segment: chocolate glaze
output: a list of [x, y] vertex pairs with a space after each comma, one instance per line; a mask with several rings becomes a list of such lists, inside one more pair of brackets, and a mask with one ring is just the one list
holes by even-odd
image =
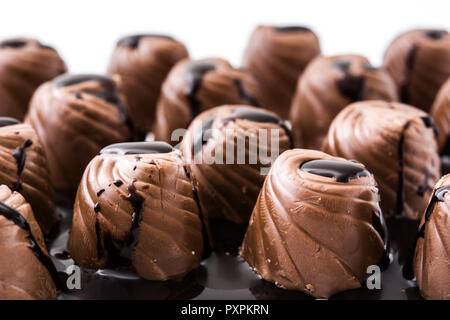
[[11, 39], [12, 40], [7, 40], [0, 42], [0, 48], [21, 48], [27, 45], [27, 42], [23, 40], [19, 40]]
[[4, 202], [0, 201], [0, 214], [12, 222], [17, 226], [22, 229], [27, 233], [30, 244], [29, 248], [33, 253], [39, 260], [43, 266], [47, 269], [50, 275], [57, 286], [59, 285], [59, 280], [58, 273], [51, 259], [42, 251], [40, 247], [37, 243], [31, 231], [30, 227], [28, 223], [25, 219], [18, 211], [7, 205]]
[[245, 89], [240, 79], [233, 79], [234, 84], [235, 84], [238, 89], [240, 96], [246, 100], [253, 106], [261, 107], [260, 103], [259, 103], [254, 95], [247, 91]]
[[282, 27], [276, 27], [273, 29], [277, 32], [281, 33], [300, 32], [312, 32], [310, 28], [302, 26], [284, 26]]
[[169, 36], [165, 35], [155, 34], [140, 34], [136, 35], [132, 35], [121, 38], [117, 43], [117, 45], [126, 46], [133, 49], [137, 48], [139, 46], [139, 42], [142, 38], [146, 37], [159, 38], [163, 38], [169, 40], [173, 40], [173, 38]]
[[341, 94], [349, 98], [353, 102], [357, 101], [362, 100], [364, 95], [365, 79], [364, 75], [357, 76], [353, 75], [349, 72], [349, 68], [352, 62], [344, 60], [340, 60], [333, 63], [333, 65], [344, 73], [344, 77], [337, 80], [336, 84]]
[[172, 146], [164, 142], [153, 141], [151, 142], [130, 142], [113, 144], [106, 147], [101, 150], [99, 154], [118, 154], [122, 155], [137, 154], [146, 154], [165, 153], [169, 153], [174, 150]]
[[210, 117], [206, 119], [202, 122], [201, 132], [195, 132], [194, 136], [193, 147], [194, 152], [197, 153], [201, 151], [203, 145], [207, 143], [208, 141], [212, 136], [212, 126], [215, 119], [214, 117]]
[[0, 127], [3, 127], [18, 124], [21, 122], [15, 119], [10, 117], [0, 117]]
[[339, 182], [348, 182], [349, 180], [356, 179], [362, 177], [366, 177], [370, 176], [370, 172], [363, 167], [363, 166], [345, 161], [333, 160], [310, 160], [300, 165], [301, 169], [309, 173], [318, 175], [326, 177], [335, 178]]
[[435, 40], [438, 40], [442, 38], [444, 35], [448, 34], [448, 31], [444, 30], [427, 30], [426, 29], [425, 34], [428, 38]]
[[29, 139], [27, 139], [22, 147], [17, 147], [13, 152], [13, 156], [16, 162], [17, 166], [17, 174], [18, 178], [16, 182], [12, 185], [11, 190], [16, 191], [20, 192], [22, 189], [22, 182], [21, 178], [22, 172], [25, 166], [26, 156], [26, 149], [32, 145], [32, 141]]
[[185, 76], [188, 83], [188, 87], [186, 91], [186, 95], [190, 103], [192, 119], [196, 117], [199, 113], [199, 103], [197, 99], [197, 93], [201, 85], [202, 79], [205, 74], [216, 69], [215, 63], [208, 61], [194, 61], [189, 63], [187, 67]]

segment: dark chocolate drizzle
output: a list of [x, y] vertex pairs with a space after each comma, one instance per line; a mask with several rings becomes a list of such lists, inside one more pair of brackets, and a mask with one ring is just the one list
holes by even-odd
[[437, 127], [434, 123], [433, 119], [429, 116], [423, 116], [421, 118], [426, 128], [432, 128], [434, 133], [435, 137], [437, 137], [439, 133], [439, 131]]
[[364, 95], [365, 83], [366, 79], [363, 75], [357, 76], [351, 74], [349, 70], [352, 61], [344, 60], [339, 60], [335, 62], [334, 61], [333, 66], [337, 68], [344, 73], [344, 77], [337, 80], [336, 84], [339, 90], [342, 95], [348, 98], [353, 102], [359, 101], [363, 99]]
[[276, 32], [281, 33], [301, 32], [312, 32], [310, 28], [303, 26], [283, 26], [281, 27], [276, 27], [274, 28]]
[[426, 37], [431, 38], [429, 39], [438, 40], [440, 39], [445, 35], [449, 33], [445, 30], [426, 30], [425, 33]]
[[200, 110], [200, 104], [197, 98], [197, 93], [200, 88], [203, 78], [205, 74], [216, 69], [216, 65], [210, 61], [191, 61], [187, 66], [185, 75], [188, 85], [186, 92], [186, 96], [189, 102], [191, 110], [191, 119], [195, 118], [199, 114]]
[[105, 189], [102, 189], [97, 192], [97, 197], [100, 197], [105, 191]]
[[409, 92], [408, 92], [410, 81], [410, 74], [412, 71], [414, 63], [418, 48], [415, 44], [409, 50], [406, 55], [406, 59], [405, 63], [406, 69], [406, 73], [405, 78], [400, 88], [400, 97], [402, 102], [407, 103], [409, 100]]
[[0, 43], [0, 48], [20, 48], [24, 47], [28, 44], [26, 41], [17, 39], [12, 39], [8, 40], [5, 40], [1, 42]]
[[212, 126], [215, 119], [214, 117], [209, 117], [203, 121], [202, 124], [201, 131], [195, 131], [193, 135], [193, 149], [194, 155], [198, 153], [202, 150], [202, 146], [207, 143], [212, 136]]
[[399, 140], [398, 147], [398, 158], [399, 170], [398, 175], [397, 194], [397, 198], [396, 215], [402, 215], [404, 206], [404, 200], [405, 196], [404, 191], [404, 153], [405, 133], [412, 123], [411, 119], [404, 124]]
[[123, 181], [119, 179], [116, 180], [112, 183], [117, 187], [121, 187], [119, 186], [123, 185]]
[[336, 179], [337, 182], [349, 182], [349, 180], [356, 179], [362, 177], [366, 177], [370, 176], [370, 172], [362, 166], [358, 164], [349, 161], [333, 160], [318, 159], [314, 160], [310, 160], [305, 162], [300, 165], [300, 169], [306, 172], [313, 174]]
[[12, 125], [21, 124], [19, 123], [21, 122], [16, 119], [9, 117], [0, 117], [0, 127], [4, 127]]
[[155, 141], [149, 142], [130, 142], [113, 144], [106, 147], [101, 150], [99, 154], [117, 154], [121, 155], [144, 154], [148, 154], [169, 153], [175, 150], [172, 146], [165, 142]]
[[239, 79], [233, 79], [233, 82], [237, 88], [240, 96], [241, 97], [250, 103], [252, 106], [261, 107], [260, 103], [257, 100], [252, 94], [245, 90], [245, 89], [241, 80]]
[[135, 49], [139, 46], [139, 43], [141, 39], [146, 37], [157, 38], [161, 38], [169, 40], [175, 40], [171, 37], [166, 35], [156, 34], [139, 34], [137, 35], [132, 35], [121, 38], [117, 43], [118, 46], [125, 46], [130, 48]]
[[43, 266], [47, 269], [56, 286], [60, 288], [60, 282], [57, 271], [51, 259], [43, 252], [41, 248], [37, 243], [32, 233], [29, 225], [25, 218], [18, 211], [4, 203], [5, 202], [0, 201], [0, 215], [11, 221], [18, 227], [25, 231], [27, 233], [27, 237], [30, 243], [29, 248], [38, 259]]
[[26, 139], [22, 147], [18, 147], [14, 149], [13, 154], [12, 154], [16, 162], [17, 166], [17, 173], [18, 179], [11, 187], [13, 191], [21, 191], [22, 187], [22, 185], [21, 176], [25, 166], [26, 158], [26, 149], [32, 145], [32, 141], [30, 139]]

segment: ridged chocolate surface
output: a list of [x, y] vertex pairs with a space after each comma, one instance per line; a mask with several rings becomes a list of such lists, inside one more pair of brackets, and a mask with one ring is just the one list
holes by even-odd
[[[302, 149], [293, 149], [285, 152], [275, 161], [258, 197], [241, 250], [241, 255], [261, 278], [274, 283], [282, 288], [306, 292], [315, 297], [326, 298], [338, 292], [359, 287], [367, 275], [366, 270], [368, 266], [378, 264], [383, 259], [385, 228], [379, 204], [380, 198], [374, 177], [361, 164], [334, 157], [318, 151]], [[317, 164], [309, 163], [318, 160], [323, 163]], [[312, 168], [321, 169], [311, 173]], [[339, 182], [338, 176], [346, 178]], [[325, 175], [324, 168], [330, 168]]]
[[108, 69], [109, 75], [116, 75], [120, 76], [121, 85], [128, 104], [128, 113], [136, 128], [142, 133], [146, 133], [150, 130], [155, 118], [156, 105], [160, 92], [162, 83], [171, 68], [180, 60], [187, 57], [188, 53], [186, 47], [180, 42], [165, 36], [147, 34], [131, 36], [120, 39], [112, 55]]
[[357, 55], [340, 55], [328, 57], [317, 57], [308, 66], [298, 82], [296, 92], [291, 106], [290, 117], [296, 146], [312, 149], [320, 149], [322, 142], [326, 135], [330, 124], [334, 117], [345, 107], [352, 102], [377, 99], [381, 100], [394, 101], [398, 100], [396, 85], [386, 70], [374, 68], [365, 57]]
[[63, 60], [54, 49], [40, 44], [37, 40], [25, 38], [18, 38], [1, 41], [0, 44], [0, 112], [1, 116], [7, 116], [16, 118], [22, 121], [28, 108], [29, 102], [33, 93], [39, 85], [67, 71], [67, 69]]
[[218, 58], [210, 58], [212, 59], [192, 60], [186, 59], [181, 61], [171, 70], [162, 87], [161, 97], [158, 102], [154, 132], [156, 140], [165, 141], [175, 145], [178, 141], [171, 141], [172, 132], [179, 128], [187, 128], [190, 122], [200, 113], [208, 109], [225, 104], [238, 104], [259, 105], [259, 89], [258, 84], [252, 75], [245, 71], [235, 69], [225, 60]]
[[[54, 200], [54, 192], [50, 180], [50, 176], [46, 156], [43, 148], [34, 129], [29, 124], [15, 124], [0, 127], [0, 184], [6, 184], [11, 190], [19, 192], [25, 197], [32, 207], [36, 218], [45, 234], [48, 233], [58, 220], [55, 209]], [[5, 119], [0, 117], [0, 122]]]
[[450, 175], [446, 175], [439, 180], [434, 189], [427, 209], [420, 223], [414, 260], [414, 273], [422, 295], [427, 299], [442, 300], [450, 300], [450, 196], [447, 191], [450, 191]]
[[50, 272], [42, 262], [46, 262], [50, 261], [42, 233], [37, 222], [34, 217], [31, 207], [26, 201], [22, 195], [16, 192], [12, 192], [6, 185], [0, 185], [0, 300], [39, 300], [56, 299], [56, 288]]
[[105, 146], [110, 144], [129, 140], [131, 136], [130, 128], [125, 111], [126, 104], [114, 81], [106, 77], [94, 75], [63, 75], [50, 82], [45, 83], [38, 89], [33, 98], [25, 122], [33, 126], [45, 150], [47, 156], [52, 182], [56, 189], [73, 189], [77, 187], [84, 170], [89, 161]]
[[[80, 265], [91, 269], [127, 267], [132, 267], [141, 278], [153, 280], [179, 279], [199, 265], [203, 250], [202, 226], [192, 184], [186, 172], [179, 152], [126, 154], [109, 153], [111, 149], [104, 149], [101, 155], [95, 157], [86, 168], [79, 187], [74, 207], [73, 223], [68, 243], [68, 250], [72, 258]], [[123, 147], [129, 149], [130, 144], [126, 143]], [[152, 143], [148, 143], [150, 150]]]
[[279, 28], [271, 26], [259, 26], [253, 32], [250, 39], [243, 57], [243, 66], [256, 76], [261, 85], [262, 100], [261, 104], [279, 114], [284, 119], [288, 119], [291, 101], [294, 95], [297, 81], [307, 64], [316, 56], [320, 54], [320, 47], [318, 38], [312, 31], [306, 28]]
[[438, 138], [439, 145], [440, 151], [450, 156], [450, 143], [449, 139], [450, 133], [450, 77], [442, 86], [437, 95], [430, 112], [435, 124], [439, 131]]
[[420, 108], [428, 112], [439, 89], [443, 83], [447, 80], [450, 75], [450, 34], [444, 30], [422, 30], [413, 30], [402, 34], [394, 40], [385, 52], [384, 61], [384, 65], [393, 78], [397, 85], [400, 96], [402, 102], [407, 103]]
[[[259, 169], [271, 166], [269, 157], [274, 150], [270, 141], [270, 133], [279, 133], [276, 143], [280, 153], [291, 147], [290, 133], [281, 119], [274, 113], [263, 109], [247, 106], [232, 106], [228, 105], [215, 108], [202, 113], [191, 124], [183, 140], [181, 149], [186, 160], [190, 165], [190, 170], [197, 186], [199, 199], [211, 244], [217, 250], [233, 251], [241, 242], [252, 210], [265, 177]], [[215, 162], [215, 150], [223, 150], [221, 159], [223, 164]], [[238, 163], [237, 158], [239, 152], [245, 156], [242, 163]], [[262, 144], [258, 147], [258, 141], [268, 138], [268, 144]], [[253, 139], [246, 139], [254, 131]], [[201, 126], [204, 134], [199, 134]], [[229, 155], [229, 150], [234, 150], [233, 154]], [[261, 149], [262, 157], [257, 154]], [[232, 160], [227, 164], [227, 157]], [[267, 130], [259, 132], [260, 128]]]
[[333, 121], [323, 145], [322, 150], [332, 155], [356, 160], [364, 164], [374, 175], [380, 187], [382, 208], [385, 216], [402, 215], [412, 219], [419, 219], [425, 209], [433, 186], [440, 177], [440, 163], [437, 144], [435, 137], [435, 129], [428, 114], [416, 108], [404, 104], [379, 101], [368, 101], [353, 103], [341, 111]]

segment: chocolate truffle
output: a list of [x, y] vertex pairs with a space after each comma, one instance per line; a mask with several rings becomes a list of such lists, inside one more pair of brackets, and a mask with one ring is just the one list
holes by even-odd
[[85, 167], [89, 162], [103, 147], [112, 143], [121, 142], [130, 140], [131, 134], [130, 123], [125, 111], [126, 104], [114, 80], [105, 76], [95, 75], [73, 75], [67, 74], [56, 78], [52, 81], [44, 84], [37, 90], [32, 100], [25, 122], [31, 124], [35, 129], [45, 149], [49, 165], [51, 180], [55, 188], [62, 190], [71, 190], [77, 187]]
[[102, 150], [87, 166], [79, 187], [74, 206], [73, 224], [68, 242], [68, 249], [75, 262], [82, 266], [93, 269], [109, 267], [132, 267], [143, 278], [151, 280], [164, 280], [181, 278], [199, 265], [203, 250], [202, 224], [200, 218], [193, 187], [179, 151], [162, 142], [137, 142], [110, 145]]
[[340, 55], [329, 57], [317, 57], [310, 63], [298, 82], [295, 96], [292, 103], [290, 117], [294, 139], [296, 146], [311, 149], [320, 149], [322, 142], [326, 135], [330, 124], [333, 119], [344, 107], [353, 102], [364, 100], [381, 100], [394, 101], [398, 99], [395, 84], [387, 72], [381, 69], [374, 68], [365, 57], [357, 55]]
[[285, 27], [265, 26], [258, 26], [252, 34], [243, 58], [243, 66], [256, 76], [261, 85], [261, 92], [262, 96], [261, 101], [262, 105], [274, 111], [284, 119], [288, 118], [291, 101], [294, 94], [297, 81], [307, 64], [316, 56], [320, 54], [320, 47], [318, 37], [309, 29], [304, 27], [292, 26]]
[[48, 233], [58, 220], [55, 209], [54, 202], [54, 192], [50, 180], [50, 175], [44, 150], [34, 129], [29, 124], [21, 124], [15, 119], [4, 117], [0, 117], [0, 184], [8, 185], [11, 190], [19, 192], [24, 196], [31, 205], [35, 214], [35, 218], [39, 223], [44, 233]]
[[20, 193], [13, 192], [5, 185], [0, 185], [0, 300], [56, 299], [56, 289], [57, 273], [46, 249], [43, 235], [35, 218], [31, 207]]
[[274, 113], [260, 108], [238, 105], [233, 106], [222, 106], [203, 112], [192, 122], [182, 142], [181, 149], [197, 186], [199, 199], [206, 228], [212, 247], [218, 251], [233, 252], [242, 241], [249, 219], [252, 210], [265, 177], [264, 168], [268, 169], [276, 157], [291, 146], [291, 135], [287, 125]]
[[419, 229], [414, 258], [413, 268], [416, 279], [422, 295], [427, 299], [433, 299], [450, 300], [450, 201], [450, 197], [447, 195], [450, 190], [450, 175], [446, 175], [439, 180], [434, 189], [430, 202], [422, 219]]
[[333, 155], [356, 160], [364, 164], [374, 175], [380, 187], [383, 213], [387, 216], [402, 215], [412, 219], [420, 218], [427, 205], [427, 201], [432, 191], [432, 187], [440, 177], [440, 164], [437, 143], [435, 137], [436, 131], [430, 116], [426, 113], [414, 107], [399, 103], [392, 103], [380, 101], [367, 101], [351, 104], [339, 113], [330, 126], [326, 140], [324, 140], [323, 151]]
[[241, 255], [262, 278], [286, 289], [302, 291], [318, 298], [327, 298], [338, 292], [359, 287], [361, 282], [367, 277], [367, 266], [379, 264], [385, 255], [386, 228], [379, 204], [380, 199], [374, 176], [361, 164], [356, 162], [334, 157], [318, 151], [302, 149], [295, 149], [284, 152], [274, 163], [265, 181], [252, 214], [242, 247]]
[[178, 135], [171, 139], [173, 131], [180, 128], [187, 128], [190, 122], [201, 112], [214, 107], [225, 104], [245, 104], [259, 106], [259, 87], [254, 77], [247, 72], [235, 69], [225, 60], [217, 58], [194, 60], [186, 59], [178, 63], [171, 71], [163, 84], [161, 96], [157, 106], [156, 123], [154, 129], [155, 139], [165, 141], [175, 145], [180, 137]]
[[64, 61], [53, 48], [42, 44], [37, 40], [25, 38], [15, 38], [0, 42], [0, 115], [11, 117], [21, 120], [23, 119], [28, 108], [29, 102], [33, 93], [39, 85], [67, 71]]
[[109, 75], [116, 75], [120, 76], [121, 85], [128, 104], [128, 113], [137, 130], [141, 133], [147, 133], [150, 129], [155, 117], [156, 104], [158, 99], [163, 81], [171, 68], [180, 60], [187, 57], [188, 53], [186, 48], [183, 44], [168, 36], [146, 34], [125, 37], [119, 40], [111, 59], [108, 70]]
[[428, 112], [439, 89], [443, 83], [447, 80], [450, 75], [450, 36], [448, 32], [444, 30], [413, 30], [402, 34], [393, 41], [386, 51], [384, 58], [384, 65], [393, 78], [397, 85], [401, 101], [422, 109]]
[[441, 152], [446, 155], [450, 156], [450, 138], [449, 140], [450, 132], [450, 77], [444, 84], [439, 91], [434, 102], [430, 112], [436, 126], [439, 132], [438, 137], [439, 147]]

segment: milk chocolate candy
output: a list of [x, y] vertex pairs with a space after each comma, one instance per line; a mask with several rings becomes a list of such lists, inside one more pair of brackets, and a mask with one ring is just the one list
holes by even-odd
[[188, 52], [185, 46], [180, 42], [168, 36], [153, 34], [140, 34], [124, 37], [119, 40], [110, 61], [108, 72], [111, 75], [120, 77], [121, 84], [128, 103], [128, 107], [127, 111], [132, 121], [139, 133], [146, 133], [150, 130], [154, 120], [157, 101], [160, 93], [162, 83], [171, 68], [180, 60], [188, 56]]
[[362, 282], [367, 276], [367, 266], [379, 264], [385, 255], [385, 247], [387, 233], [379, 202], [380, 198], [374, 176], [360, 163], [339, 158], [318, 151], [302, 149], [295, 149], [284, 152], [274, 163], [264, 183], [253, 211], [240, 254], [262, 278], [286, 289], [302, 291], [318, 298], [327, 298], [338, 292], [360, 287]]
[[419, 230], [415, 251], [413, 266], [415, 276], [422, 295], [427, 299], [431, 299], [450, 300], [450, 195], [447, 194], [450, 189], [450, 175], [446, 175], [439, 180], [434, 189], [428, 206], [422, 219]]
[[273, 160], [282, 152], [290, 148], [292, 143], [290, 131], [284, 122], [275, 113], [259, 108], [240, 105], [228, 105], [215, 108], [202, 113], [192, 122], [182, 142], [181, 149], [197, 186], [199, 199], [210, 243], [216, 251], [235, 252], [241, 243], [252, 210], [265, 177], [264, 168], [269, 168]]
[[33, 126], [43, 145], [47, 156], [52, 182], [55, 188], [62, 190], [76, 189], [86, 166], [93, 157], [104, 147], [113, 143], [131, 140], [131, 125], [126, 113], [126, 102], [113, 79], [98, 75], [74, 75], [66, 74], [42, 85], [37, 91], [32, 99], [29, 112], [26, 117], [25, 122]]
[[156, 121], [154, 129], [155, 139], [165, 141], [174, 145], [179, 142], [180, 136], [174, 130], [187, 128], [190, 122], [200, 113], [208, 109], [225, 104], [245, 104], [259, 106], [259, 90], [258, 84], [252, 75], [247, 72], [235, 69], [225, 60], [217, 58], [194, 60], [186, 59], [178, 63], [169, 74], [163, 85], [161, 95], [157, 108]]
[[341, 111], [333, 121], [329, 129], [327, 137], [324, 141], [322, 150], [332, 155], [356, 160], [364, 164], [374, 175], [380, 187], [383, 213], [387, 216], [402, 215], [412, 219], [419, 219], [426, 207], [428, 199], [432, 191], [432, 187], [440, 177], [440, 164], [436, 137], [436, 131], [430, 116], [426, 113], [414, 107], [399, 103], [392, 103], [380, 101], [367, 101], [352, 104]]
[[202, 255], [203, 247], [202, 226], [192, 184], [179, 152], [166, 143], [158, 142], [116, 143], [105, 148], [87, 166], [79, 187], [74, 206], [73, 224], [68, 242], [68, 251], [77, 264], [90, 269], [111, 268], [132, 268], [140, 277], [150, 280], [179, 279], [198, 266]]
[[42, 44], [37, 40], [26, 38], [15, 38], [1, 41], [0, 42], [0, 116], [5, 116], [23, 120], [33, 93], [39, 85], [67, 71], [64, 62], [57, 52], [52, 48]]
[[352, 102], [377, 99], [390, 101], [394, 101], [398, 98], [395, 84], [388, 73], [384, 70], [373, 67], [365, 57], [357, 55], [341, 55], [328, 57], [317, 57], [310, 63], [299, 80], [291, 108], [290, 115], [295, 144], [298, 147], [313, 149], [320, 149], [322, 142], [326, 135], [330, 124], [334, 117], [345, 107]]
[[261, 103], [278, 114], [284, 119], [288, 118], [291, 101], [294, 94], [297, 81], [307, 64], [316, 56], [320, 54], [320, 47], [318, 37], [309, 29], [304, 27], [296, 26], [279, 27], [273, 26], [258, 26], [252, 34], [246, 49], [243, 60], [243, 67], [247, 69], [256, 76], [261, 85]]
[[4, 117], [0, 117], [0, 184], [6, 185], [13, 191], [19, 192], [27, 199], [35, 213], [35, 217], [44, 233], [48, 233], [58, 220], [55, 210], [54, 199], [54, 192], [50, 180], [50, 176], [45, 153], [36, 133], [30, 125], [20, 123], [15, 119]]
[[450, 75], [450, 34], [445, 30], [438, 30], [423, 29], [409, 31], [402, 34], [394, 40], [385, 52], [384, 61], [384, 66], [393, 78], [397, 85], [399, 94], [402, 102], [418, 107], [428, 112], [441, 85], [447, 80]]
[[47, 252], [43, 235], [35, 218], [31, 207], [21, 194], [12, 191], [5, 185], [0, 185], [0, 300], [39, 300], [56, 299], [56, 287], [55, 282], [59, 282], [56, 270]]
[[438, 138], [440, 152], [450, 157], [450, 143], [449, 139], [450, 133], [450, 77], [443, 85], [439, 91], [434, 102], [430, 112], [435, 124], [439, 131]]

